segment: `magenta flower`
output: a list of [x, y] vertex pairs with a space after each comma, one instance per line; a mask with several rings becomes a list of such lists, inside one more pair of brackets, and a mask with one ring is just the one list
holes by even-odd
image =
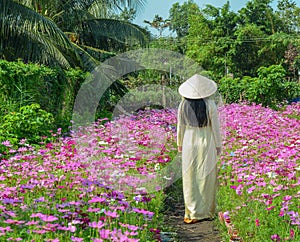
[[21, 221], [9, 219], [5, 220], [2, 222], [9, 224], [14, 224], [18, 225], [26, 223], [24, 222], [26, 221]]
[[269, 211], [274, 209], [276, 207], [274, 206], [269, 206], [271, 207], [268, 207], [265, 209]]
[[111, 230], [105, 229], [101, 229], [100, 231], [99, 229], [99, 234], [102, 239], [109, 239], [110, 231]]
[[292, 199], [292, 196], [288, 195], [284, 197], [283, 198], [284, 201], [288, 201]]
[[6, 232], [4, 233], [9, 232], [13, 231], [10, 226], [6, 226], [8, 227], [0, 227], [0, 231], [2, 232]]
[[101, 228], [105, 225], [104, 224], [102, 221], [97, 221], [99, 222], [93, 222], [89, 223], [89, 227], [96, 228], [100, 229]]
[[68, 227], [62, 226], [58, 226], [57, 229], [59, 230], [66, 231], [75, 232], [77, 228], [76, 227], [76, 226], [69, 224], [68, 223]]
[[8, 237], [7, 241], [22, 241], [24, 239], [20, 238], [11, 238], [13, 237], [9, 238]]
[[45, 222], [52, 222], [58, 220], [58, 218], [54, 216], [50, 215], [46, 215], [42, 214], [38, 217]]
[[118, 212], [113, 211], [115, 212], [109, 211], [104, 211], [105, 214], [110, 217], [114, 218], [118, 218], [119, 216], [120, 215], [116, 213]]
[[133, 208], [132, 211], [138, 213], [142, 214], [149, 217], [149, 218], [153, 218], [152, 217], [154, 214], [154, 212], [148, 211], [144, 209]]
[[103, 242], [103, 240], [101, 239], [96, 238], [92, 238], [92, 241], [95, 242]]
[[271, 240], [273, 241], [280, 242], [280, 236], [277, 234], [273, 234], [275, 235], [271, 235]]
[[28, 221], [28, 222], [24, 224], [28, 226], [33, 225], [37, 225], [38, 223], [39, 222], [32, 220], [33, 221]]
[[260, 226], [260, 224], [259, 219], [255, 219], [255, 224], [256, 226]]
[[45, 214], [39, 213], [32, 213], [30, 217], [33, 218], [42, 216]]
[[101, 197], [95, 197], [88, 201], [89, 204], [94, 203], [102, 203], [106, 201], [106, 199]]
[[82, 238], [71, 236], [71, 241], [76, 242], [84, 242], [84, 239]]
[[247, 188], [247, 193], [249, 194], [253, 192], [256, 188], [256, 186], [254, 186], [250, 187], [248, 190]]
[[1, 144], [7, 147], [12, 147], [12, 145], [9, 140], [7, 140], [1, 143]]

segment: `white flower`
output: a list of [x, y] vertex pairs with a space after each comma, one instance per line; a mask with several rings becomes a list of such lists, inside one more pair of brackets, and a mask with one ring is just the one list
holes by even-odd
[[284, 160], [280, 158], [281, 159], [277, 159], [276, 162], [284, 162]]
[[101, 145], [107, 145], [109, 143], [104, 141], [99, 141], [98, 144]]
[[269, 178], [275, 178], [278, 176], [273, 172], [269, 172], [265, 173], [267, 174]]
[[156, 171], [160, 170], [160, 164], [158, 163], [156, 163], [154, 167], [155, 172]]

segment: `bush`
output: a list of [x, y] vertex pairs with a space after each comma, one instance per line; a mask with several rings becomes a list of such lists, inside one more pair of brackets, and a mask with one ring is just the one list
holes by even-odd
[[[37, 143], [44, 139], [51, 139], [51, 134], [50, 130], [54, 128], [54, 119], [52, 114], [45, 111], [41, 109], [39, 104], [33, 104], [21, 107], [18, 112], [12, 112], [4, 116], [1, 121], [0, 130], [0, 141], [2, 142], [8, 139], [13, 145], [17, 142], [22, 139], [26, 139], [30, 143]], [[47, 136], [49, 138], [43, 138]]]
[[51, 68], [41, 65], [31, 63], [27, 64], [20, 61], [12, 62], [0, 60], [0, 116], [1, 116], [18, 111], [20, 107], [30, 105], [34, 103], [39, 104], [42, 109], [53, 114], [55, 119], [56, 127], [62, 127], [65, 131], [69, 127], [72, 114], [74, 101], [77, 93], [88, 74], [80, 69], [76, 69], [62, 70]]
[[273, 108], [277, 108], [278, 104], [292, 99], [300, 96], [300, 87], [299, 83], [288, 81], [285, 80], [286, 73], [285, 69], [280, 65], [273, 65], [269, 67], [260, 67], [257, 72], [257, 77], [250, 77], [246, 76], [241, 79], [237, 78], [223, 78], [219, 83], [219, 89], [227, 103], [232, 103], [241, 101], [245, 100]]
[[221, 79], [219, 83], [219, 90], [223, 97], [225, 102], [228, 103], [236, 103], [243, 99], [243, 94], [245, 89], [245, 85], [243, 85], [242, 81], [238, 78], [233, 78], [235, 79], [228, 77]]
[[[57, 94], [59, 93], [58, 75], [57, 71], [37, 64], [25, 64], [21, 61], [15, 62], [9, 62], [4, 60], [0, 60], [0, 86], [1, 90], [0, 97], [0, 114], [4, 115], [9, 112], [18, 110], [20, 107], [34, 103], [39, 103], [42, 107], [50, 109], [57, 105]], [[53, 96], [56, 96], [55, 100]]]

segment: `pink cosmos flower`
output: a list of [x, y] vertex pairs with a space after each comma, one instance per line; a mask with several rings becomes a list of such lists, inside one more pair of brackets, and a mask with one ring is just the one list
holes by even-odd
[[76, 242], [84, 242], [84, 239], [82, 238], [71, 236], [71, 241]]
[[280, 236], [277, 234], [273, 234], [275, 235], [271, 235], [272, 242], [273, 241], [280, 242]]
[[62, 226], [58, 226], [57, 229], [60, 230], [64, 231], [68, 231], [72, 232], [72, 233], [76, 231], [77, 227], [76, 229], [76, 226], [69, 224], [68, 227]]
[[0, 227], [0, 231], [2, 232], [6, 232], [4, 233], [9, 232], [13, 231], [10, 226], [6, 226], [8, 227]]
[[21, 221], [9, 219], [6, 220], [2, 222], [5, 222], [3, 223], [12, 224], [17, 224], [18, 225], [26, 223], [24, 222], [26, 221]]
[[265, 209], [269, 211], [275, 208], [275, 206], [269, 206], [271, 207], [268, 207]]
[[88, 201], [89, 204], [94, 203], [101, 203], [106, 201], [106, 199], [102, 197], [95, 197]]
[[12, 145], [9, 140], [7, 140], [1, 143], [1, 144], [7, 147], [12, 147]]
[[253, 192], [256, 188], [256, 186], [254, 186], [250, 187], [248, 190], [247, 188], [247, 193], [249, 194]]
[[118, 218], [119, 216], [120, 215], [116, 213], [118, 212], [112, 211], [114, 212], [110, 211], [104, 211], [105, 214], [110, 217], [114, 218]]
[[288, 195], [284, 197], [283, 198], [284, 201], [288, 201], [292, 199], [292, 196]]
[[89, 227], [94, 228], [98, 228], [99, 229], [103, 227], [104, 225], [105, 224], [101, 221], [95, 222], [96, 221], [89, 223]]
[[111, 230], [105, 229], [101, 229], [100, 231], [99, 229], [99, 234], [102, 239], [109, 239], [110, 231]]
[[89, 207], [87, 210], [87, 212], [97, 212], [101, 210], [100, 208], [93, 208]]
[[45, 215], [41, 213], [32, 213], [30, 217], [32, 218], [39, 217], [42, 215]]
[[54, 216], [50, 215], [45, 215], [43, 214], [38, 217], [45, 222], [52, 222], [58, 220], [58, 218]]
[[28, 226], [33, 225], [37, 225], [38, 223], [39, 222], [32, 220], [33, 221], [28, 221], [28, 222], [24, 224]]
[[255, 219], [255, 224], [257, 227], [260, 226], [259, 219]]
[[21, 241], [24, 239], [20, 238], [13, 238], [11, 237], [6, 240], [8, 241]]

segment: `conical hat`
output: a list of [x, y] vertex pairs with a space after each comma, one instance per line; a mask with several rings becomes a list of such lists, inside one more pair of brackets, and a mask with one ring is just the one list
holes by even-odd
[[198, 74], [195, 74], [190, 78], [180, 85], [180, 86], [178, 90], [180, 95], [186, 98], [192, 99], [196, 99], [205, 98], [212, 95], [213, 94], [217, 91], [217, 84], [213, 81], [205, 77]]

